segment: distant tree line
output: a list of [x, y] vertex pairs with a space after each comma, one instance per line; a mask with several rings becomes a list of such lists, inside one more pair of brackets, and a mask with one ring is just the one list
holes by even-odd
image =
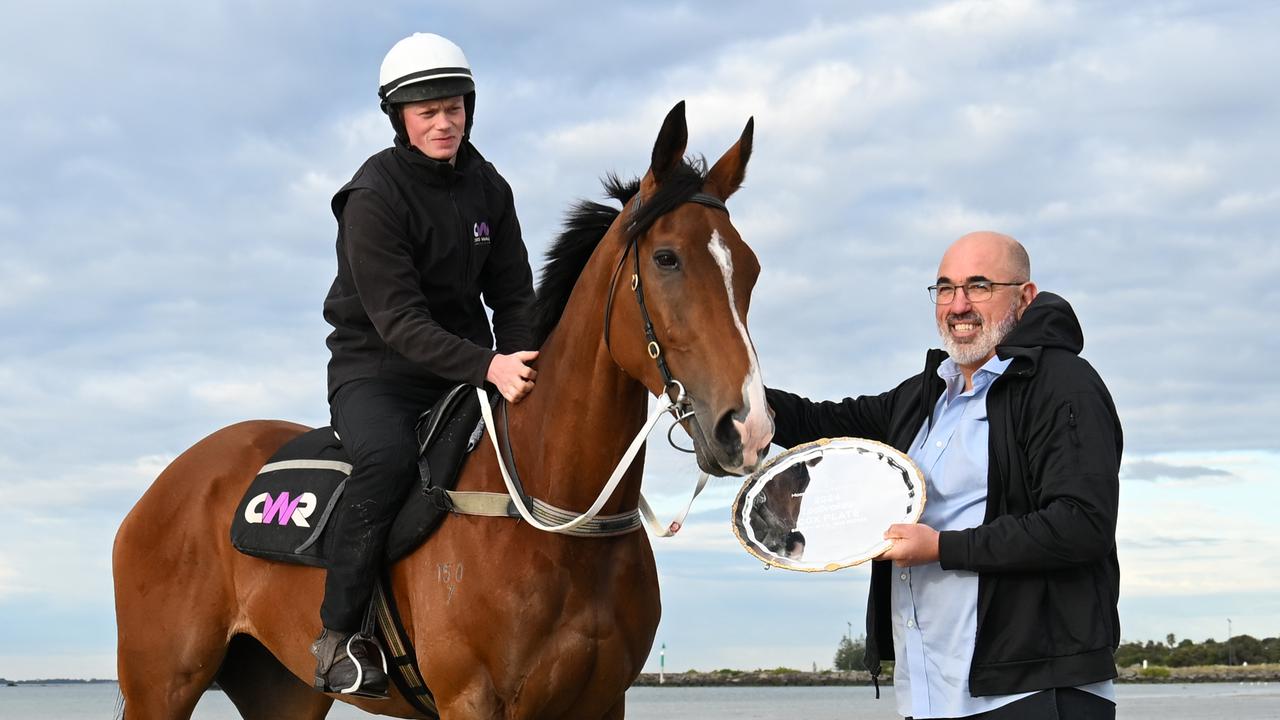
[[[1120, 645], [1114, 655], [1118, 667], [1140, 666], [1145, 659], [1149, 665], [1175, 667], [1280, 663], [1280, 638], [1257, 639], [1249, 635], [1232, 636], [1229, 642], [1210, 639], [1197, 643], [1187, 639], [1178, 640], [1170, 633], [1164, 641], [1128, 642]], [[838, 644], [833, 663], [834, 670], [864, 670], [863, 657], [866, 640], [861, 636], [855, 639], [843, 634]]]
[[1154, 641], [1122, 643], [1115, 653], [1116, 664], [1121, 667], [1139, 665], [1145, 660], [1151, 665], [1160, 665], [1170, 667], [1280, 663], [1280, 638], [1273, 637], [1260, 640], [1249, 635], [1232, 636], [1229, 641], [1220, 642], [1212, 639], [1197, 643], [1185, 638], [1178, 642], [1173, 634], [1168, 634], [1164, 643]]

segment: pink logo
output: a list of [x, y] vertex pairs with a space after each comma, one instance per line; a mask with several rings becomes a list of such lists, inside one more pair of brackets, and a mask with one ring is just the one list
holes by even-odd
[[290, 500], [289, 491], [282, 491], [274, 498], [268, 493], [261, 493], [248, 502], [244, 512], [244, 517], [247, 522], [253, 524], [269, 524], [273, 521], [282, 526], [292, 523], [300, 527], [309, 527], [307, 519], [315, 509], [317, 498], [313, 493], [305, 492]]
[[286, 491], [280, 493], [273, 504], [268, 494], [265, 505], [262, 522], [267, 525], [272, 522], [274, 516], [278, 515], [278, 524], [286, 525], [301, 500], [300, 496], [290, 501], [289, 495]]

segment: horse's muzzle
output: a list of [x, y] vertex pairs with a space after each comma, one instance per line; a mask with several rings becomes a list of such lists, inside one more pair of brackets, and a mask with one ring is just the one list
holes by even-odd
[[699, 466], [703, 471], [716, 476], [735, 475], [745, 475], [754, 471], [767, 455], [774, 428], [772, 420], [765, 411], [752, 413], [736, 409], [728, 410], [721, 414], [715, 423], [709, 439], [703, 432], [698, 417], [706, 417], [710, 414], [695, 401], [695, 420], [690, 424]]

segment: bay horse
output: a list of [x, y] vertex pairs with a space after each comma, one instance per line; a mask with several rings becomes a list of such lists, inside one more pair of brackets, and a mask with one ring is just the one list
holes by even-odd
[[[647, 397], [671, 391], [668, 376], [687, 390], [692, 414], [684, 420], [703, 470], [720, 475], [749, 473], [759, 465], [773, 435], [756, 354], [746, 327], [750, 295], [759, 271], [759, 262], [735, 229], [722, 203], [741, 186], [751, 149], [753, 122], [710, 170], [684, 159], [687, 130], [683, 101], [665, 117], [643, 179], [626, 185], [611, 180], [612, 193], [624, 208], [582, 203], [551, 250], [539, 284], [537, 316], [542, 339], [536, 390], [509, 412], [509, 443], [527, 494], [578, 513], [587, 506], [646, 418]], [[644, 531], [594, 539], [544, 533], [519, 520], [453, 515], [420, 547], [390, 568], [391, 591], [442, 718], [622, 718], [625, 695], [650, 652], [660, 615], [659, 585], [652, 550]], [[324, 572], [310, 567], [274, 563], [240, 554], [228, 542], [232, 513], [250, 481], [276, 449], [308, 428], [290, 422], [255, 420], [220, 429], [177, 457], [141, 497], [117, 531], [113, 554], [118, 634], [118, 672], [127, 720], [188, 719], [201, 694], [216, 680], [245, 719], [306, 720], [325, 717], [335, 696], [317, 693], [310, 684], [315, 663], [308, 646], [318, 632]], [[487, 437], [464, 464], [458, 489], [503, 492], [497, 460]], [[621, 513], [638, 507], [643, 459], [631, 468], [602, 512]], [[388, 701], [336, 696], [373, 714], [423, 718], [393, 687]]]

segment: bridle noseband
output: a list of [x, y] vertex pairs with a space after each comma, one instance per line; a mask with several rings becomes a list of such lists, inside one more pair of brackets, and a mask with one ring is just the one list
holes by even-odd
[[[663, 387], [669, 394], [674, 386], [677, 394], [671, 411], [677, 423], [694, 416], [691, 402], [686, 395], [683, 384], [674, 378], [663, 354], [646, 304], [641, 276], [638, 244], [641, 234], [628, 232], [631, 236], [612, 276], [604, 315], [604, 342], [611, 353], [610, 338], [612, 307], [617, 282], [628, 255], [633, 256], [633, 271], [631, 283], [641, 315], [647, 346], [648, 355], [656, 362], [663, 381]], [[729, 214], [727, 207], [722, 200], [706, 193], [697, 192], [684, 201], [707, 206]], [[635, 226], [634, 217], [642, 206], [641, 196], [637, 192], [630, 213], [633, 219], [628, 226], [628, 231]], [[668, 433], [668, 441], [677, 449], [686, 452], [694, 452], [680, 447], [672, 441], [671, 432], [675, 428], [674, 423]]]

